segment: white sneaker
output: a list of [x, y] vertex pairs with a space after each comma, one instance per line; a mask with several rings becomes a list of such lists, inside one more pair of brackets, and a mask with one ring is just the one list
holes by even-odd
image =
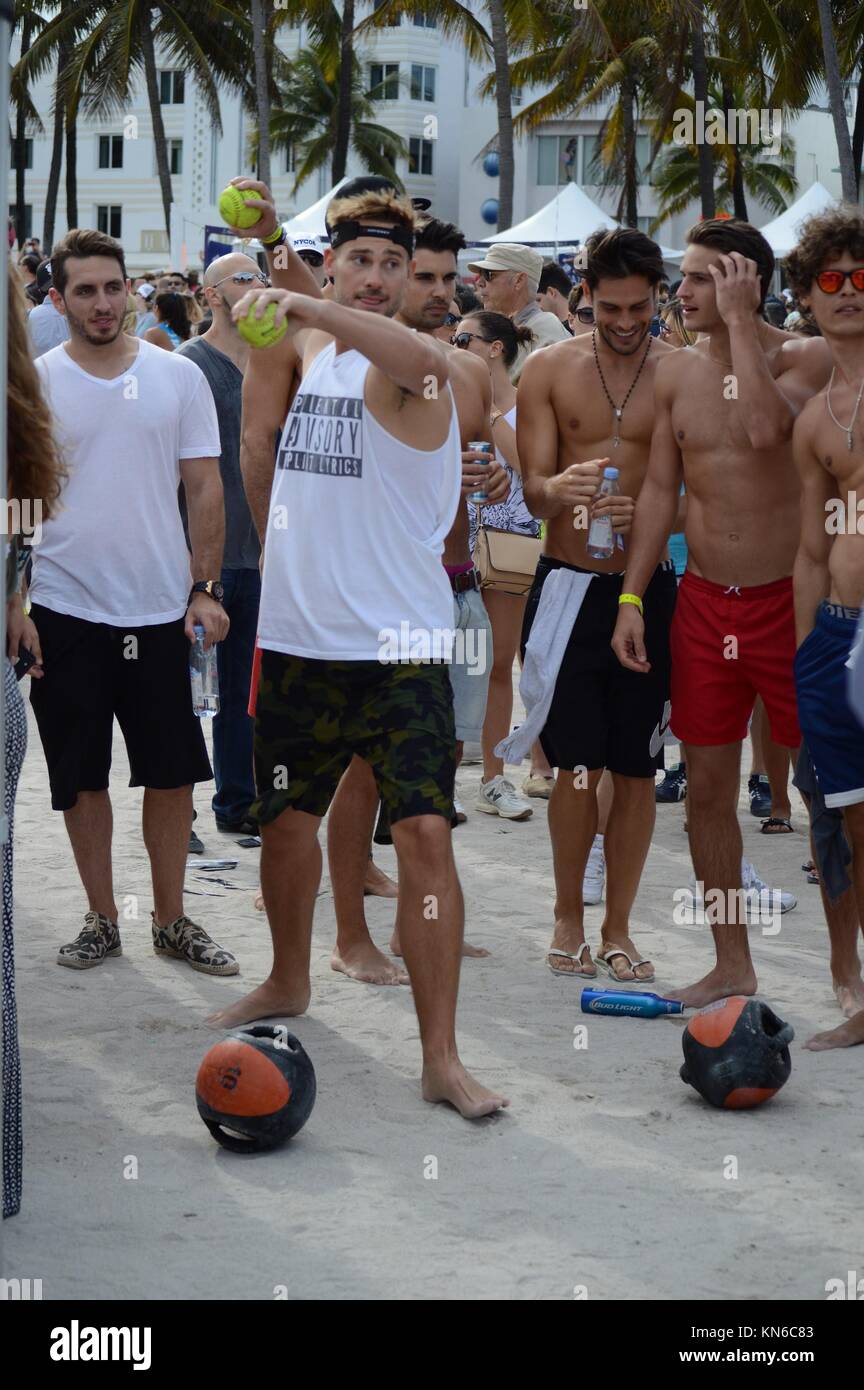
[[797, 897], [790, 893], [770, 887], [763, 881], [752, 863], [746, 859], [742, 859], [742, 887], [747, 890], [749, 895], [752, 891], [753, 899], [757, 896], [767, 904], [778, 901], [781, 913], [785, 913], [797, 907]]
[[506, 780], [503, 775], [499, 774], [487, 783], [481, 781], [475, 806], [477, 810], [490, 814], [495, 814], [511, 820], [525, 820], [533, 815], [533, 809], [525, 799], [518, 795], [513, 784]]
[[598, 833], [594, 838], [587, 862], [583, 879], [583, 905], [597, 905], [602, 901], [605, 877], [604, 836]]
[[458, 799], [454, 798], [453, 804], [455, 817], [458, 825], [467, 822], [467, 815], [463, 805]]
[[554, 777], [547, 777], [541, 774], [532, 773], [521, 782], [521, 792], [528, 797], [539, 798], [548, 800], [555, 785]]

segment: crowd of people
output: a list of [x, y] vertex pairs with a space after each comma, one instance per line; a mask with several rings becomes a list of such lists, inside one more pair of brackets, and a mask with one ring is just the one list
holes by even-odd
[[[847, 1021], [808, 1044], [822, 1049], [864, 1041], [864, 990], [858, 953], [864, 898], [864, 660], [856, 663], [864, 558], [856, 526], [830, 528], [825, 516], [864, 480], [864, 215], [843, 205], [810, 220], [785, 268], [800, 319], [779, 327], [770, 302], [775, 260], [759, 230], [737, 219], [703, 221], [690, 230], [677, 284], [668, 283], [659, 246], [634, 228], [596, 232], [578, 256], [579, 283], [531, 247], [495, 242], [459, 277], [462, 231], [418, 208], [385, 179], [368, 176], [343, 185], [327, 210], [328, 243], [288, 241], [266, 185], [240, 177], [233, 183], [257, 210], [266, 265], [240, 251], [218, 257], [198, 278], [178, 271], [128, 282], [122, 246], [99, 231], [71, 230], [44, 259], [35, 247], [10, 272], [10, 496], [42, 498], [41, 538], [14, 537], [7, 559], [7, 813], [10, 817], [26, 727], [13, 665], [29, 652], [30, 697], [46, 761], [53, 809], [62, 812], [87, 906], [80, 932], [58, 951], [60, 966], [99, 967], [123, 950], [112, 874], [109, 775], [115, 717], [126, 741], [132, 786], [143, 787], [142, 833], [153, 877], [152, 948], [213, 976], [239, 973], [234, 954], [184, 911], [186, 853], [202, 848], [193, 828], [192, 787], [215, 778], [216, 829], [261, 837], [261, 899], [273, 940], [273, 967], [263, 983], [210, 1018], [220, 1028], [308, 1008], [312, 917], [322, 869], [322, 817], [337, 921], [331, 966], [360, 983], [412, 987], [423, 1053], [422, 1094], [473, 1119], [509, 1104], [462, 1066], [454, 1028], [461, 957], [488, 954], [468, 943], [451, 835], [475, 813], [523, 823], [547, 800], [554, 884], [547, 966], [554, 974], [648, 986], [658, 973], [631, 935], [631, 917], [661, 801], [684, 796], [696, 883], [691, 897], [712, 930], [717, 959], [699, 982], [663, 992], [693, 1008], [757, 989], [747, 924], [766, 896], [791, 911], [795, 895], [768, 887], [743, 853], [738, 808], [741, 748], [754, 719], [751, 799], [768, 834], [789, 829], [789, 768], [812, 815], [814, 865], [828, 921], [834, 989]], [[10, 842], [4, 860], [4, 1214], [17, 1209], [20, 1190], [20, 1086], [14, 1018]], [[188, 653], [197, 625], [218, 655], [220, 710], [213, 722], [213, 767], [189, 696]], [[389, 955], [374, 944], [363, 912], [367, 893], [399, 897]], [[467, 743], [481, 746], [483, 771], [473, 807], [455, 800], [455, 776]], [[266, 349], [251, 348], [237, 325], [270, 309], [285, 334]], [[584, 906], [606, 900], [598, 946], [586, 940]], [[373, 844], [395, 845], [398, 884], [373, 863]], [[681, 761], [657, 784], [667, 743], [681, 744]], [[515, 662], [526, 715], [512, 730]], [[530, 759], [519, 788], [505, 773]]]

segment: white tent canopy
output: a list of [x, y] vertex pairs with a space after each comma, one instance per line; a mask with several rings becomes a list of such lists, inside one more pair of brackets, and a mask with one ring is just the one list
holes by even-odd
[[302, 212], [283, 224], [287, 233], [291, 238], [300, 237], [313, 237], [326, 239], [327, 235], [325, 223], [325, 214], [327, 207], [337, 191], [348, 179], [346, 177], [333, 186], [325, 195]]
[[[569, 245], [574, 242], [583, 243], [594, 232], [602, 228], [613, 229], [621, 224], [590, 199], [577, 184], [569, 182], [543, 208], [513, 227], [484, 239], [483, 244], [502, 242], [515, 243], [540, 247]], [[683, 252], [661, 247], [664, 261], [677, 262], [682, 258]]]
[[779, 216], [760, 229], [778, 260], [782, 259], [796, 246], [799, 239], [801, 223], [808, 217], [818, 213], [835, 204], [836, 200], [818, 180], [794, 203]]

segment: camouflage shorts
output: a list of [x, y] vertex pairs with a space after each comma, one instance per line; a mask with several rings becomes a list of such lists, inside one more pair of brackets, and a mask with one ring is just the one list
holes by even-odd
[[340, 779], [355, 754], [369, 763], [391, 822], [423, 814], [437, 814], [451, 819], [456, 765], [453, 706], [447, 666], [426, 663], [393, 665], [369, 661], [332, 661], [299, 657], [263, 650], [257, 699], [254, 750], [257, 798], [249, 813], [266, 826], [289, 807], [320, 817], [326, 813]]

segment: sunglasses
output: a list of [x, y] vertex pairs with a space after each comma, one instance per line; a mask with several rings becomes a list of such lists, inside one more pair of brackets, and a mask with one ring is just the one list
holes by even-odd
[[226, 277], [215, 283], [212, 287], [216, 288], [227, 280], [230, 280], [239, 285], [247, 285], [257, 280], [266, 286], [269, 282], [268, 278], [262, 272], [242, 271]]
[[843, 286], [847, 278], [851, 279], [853, 287], [859, 291], [864, 291], [864, 268], [856, 268], [850, 271], [832, 270], [821, 271], [815, 278], [817, 286], [825, 293], [829, 295], [837, 294]]
[[323, 263], [323, 256], [318, 256], [312, 252], [307, 252], [301, 251], [297, 253], [299, 257], [306, 264], [315, 268], [320, 268]]
[[488, 343], [495, 341], [484, 338], [480, 335], [474, 334], [466, 331], [451, 336], [450, 343], [460, 349], [468, 349], [470, 342], [474, 339]]
[[588, 306], [577, 308], [575, 315], [579, 322], [585, 324], [594, 324], [594, 312], [592, 307]]

